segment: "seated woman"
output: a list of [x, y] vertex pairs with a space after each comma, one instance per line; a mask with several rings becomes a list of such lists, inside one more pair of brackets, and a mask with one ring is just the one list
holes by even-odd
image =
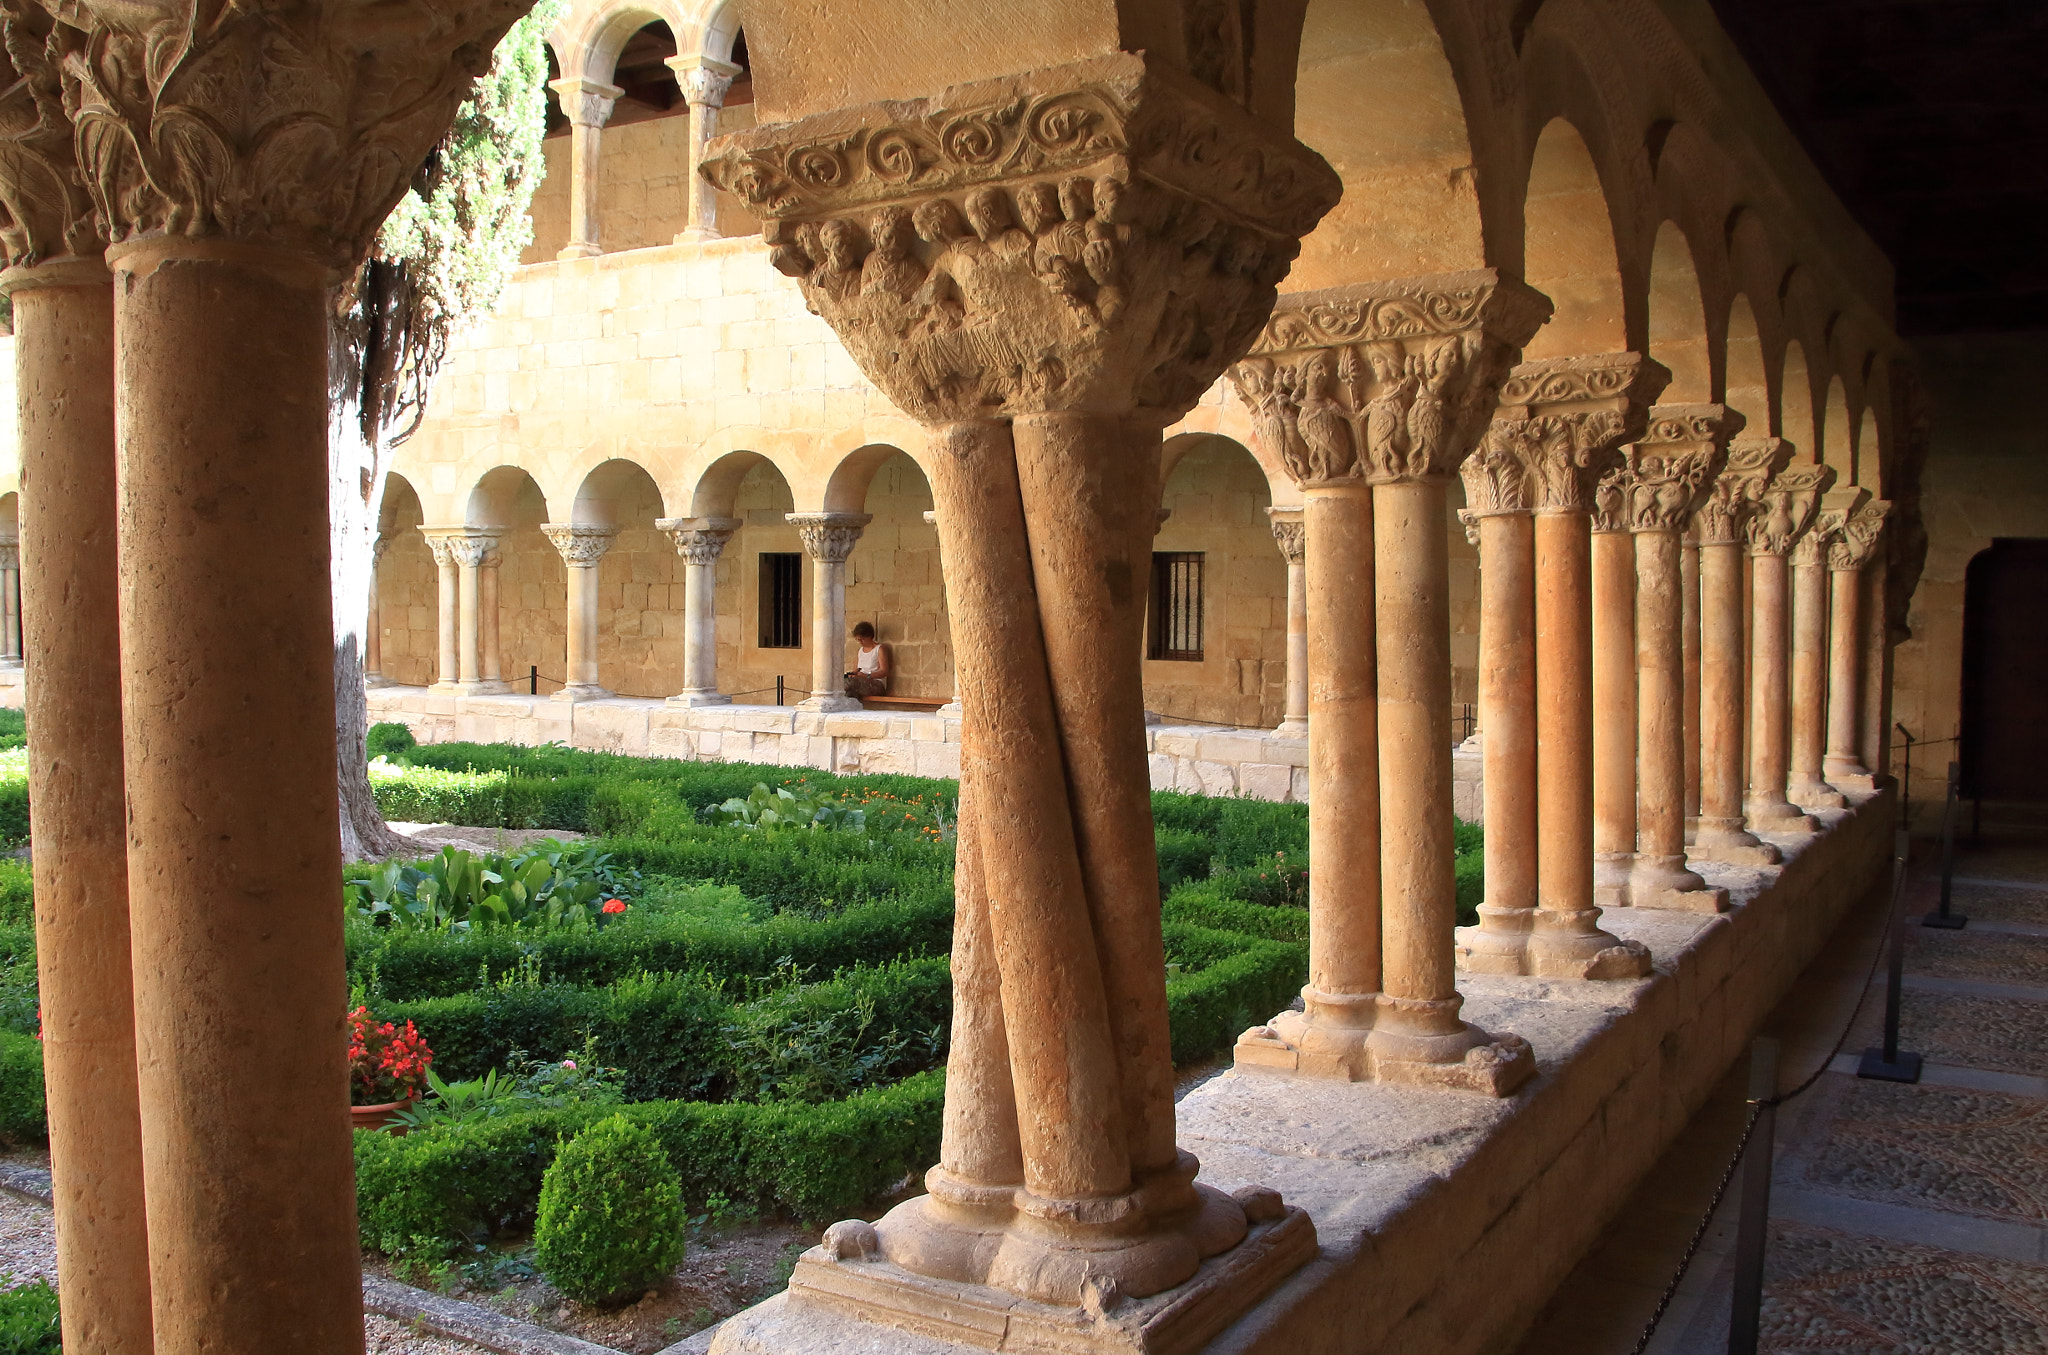
[[845, 673], [845, 694], [859, 699], [887, 694], [890, 674], [888, 649], [877, 641], [874, 625], [864, 621], [853, 627], [852, 636], [859, 644], [855, 670]]

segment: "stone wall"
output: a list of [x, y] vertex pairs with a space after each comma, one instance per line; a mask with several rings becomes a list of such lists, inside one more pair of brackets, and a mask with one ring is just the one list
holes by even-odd
[[[609, 253], [669, 244], [687, 225], [689, 119], [686, 106], [678, 103], [672, 115], [605, 128], [601, 140], [598, 206], [600, 246]], [[566, 127], [544, 141], [545, 177], [536, 190], [529, 216], [533, 223], [533, 241], [522, 254], [523, 264], [553, 260], [568, 241], [571, 135]], [[720, 233], [729, 236], [753, 235], [759, 227], [735, 197], [722, 192], [717, 194]], [[752, 104], [742, 104], [721, 111], [720, 132], [743, 130], [754, 125]]]

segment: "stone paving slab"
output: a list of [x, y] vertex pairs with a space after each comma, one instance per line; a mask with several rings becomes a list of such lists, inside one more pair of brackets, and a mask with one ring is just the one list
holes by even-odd
[[1926, 1085], [1912, 1086], [1833, 1077], [1814, 1094], [1827, 1096], [1832, 1119], [1829, 1135], [1800, 1175], [1801, 1184], [1866, 1199], [2034, 1226], [2048, 1224], [2048, 1162], [2041, 1150], [2048, 1142], [2048, 1102], [2031, 1098]]
[[2048, 1003], [1910, 991], [1904, 994], [1901, 1027], [1902, 1047], [1917, 1051], [1930, 1061], [2035, 1076], [2048, 1076]]
[[2032, 884], [2015, 887], [2011, 882], [1973, 882], [1959, 879], [1952, 884], [1952, 908], [1973, 920], [1982, 919], [2048, 924], [2048, 889]]
[[1767, 1271], [1761, 1349], [1777, 1355], [2048, 1355], [2048, 1267], [1964, 1256], [1931, 1247], [1791, 1223], [1773, 1226]]
[[1953, 933], [1924, 928], [1909, 928], [1908, 968], [1920, 975], [2048, 986], [2048, 936], [2017, 935], [1980, 929], [1973, 924], [1971, 928]]

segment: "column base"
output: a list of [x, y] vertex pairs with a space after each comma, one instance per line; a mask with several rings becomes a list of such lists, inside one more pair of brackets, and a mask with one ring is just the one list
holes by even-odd
[[964, 717], [964, 708], [957, 699], [946, 703], [939, 707], [935, 714], [945, 718], [959, 719]]
[[[400, 685], [394, 680], [386, 677], [380, 673], [366, 673], [363, 686], [369, 690]], [[0, 668], [4, 668], [5, 664], [0, 662]]]
[[700, 689], [689, 689], [665, 699], [665, 704], [670, 707], [679, 708], [692, 708], [732, 704], [732, 698], [712, 690]]
[[1823, 779], [1831, 786], [1841, 790], [1853, 790], [1859, 792], [1870, 792], [1875, 790], [1873, 775], [1855, 756], [1840, 754], [1826, 754], [1823, 760]]
[[840, 693], [823, 693], [810, 696], [796, 705], [795, 709], [804, 711], [828, 713], [865, 710], [863, 704], [856, 698]]
[[1595, 905], [1603, 909], [1630, 906], [1630, 878], [1634, 859], [1633, 853], [1601, 853], [1595, 855]]
[[1752, 801], [1745, 806], [1745, 821], [1753, 831], [1810, 834], [1818, 831], [1817, 822], [1788, 801]]
[[501, 680], [479, 680], [455, 683], [451, 689], [455, 694], [469, 696], [509, 694], [514, 690], [511, 683]]
[[1833, 773], [1828, 776], [1829, 783], [1841, 791], [1862, 794], [1873, 794], [1878, 789], [1875, 776], [1867, 772], [1855, 773]]
[[[1592, 981], [1639, 979], [1650, 974], [1653, 960], [1647, 947], [1636, 941], [1623, 941], [1597, 928], [1598, 908], [1570, 912], [1538, 909], [1499, 910], [1499, 914], [1522, 914], [1527, 920], [1502, 917], [1502, 925], [1495, 925], [1495, 916], [1482, 906], [1482, 925], [1456, 929], [1458, 968], [1475, 973]], [[1510, 929], [1519, 921], [1521, 930]]]
[[1303, 1210], [1286, 1206], [1272, 1190], [1249, 1186], [1232, 1198], [1202, 1186], [1206, 1207], [1237, 1214], [1241, 1241], [1203, 1261], [1185, 1282], [1146, 1297], [1127, 1298], [1112, 1275], [1093, 1267], [1107, 1255], [1075, 1250], [1070, 1261], [1088, 1274], [1073, 1303], [1048, 1303], [993, 1286], [927, 1277], [898, 1266], [883, 1255], [877, 1228], [856, 1220], [828, 1228], [825, 1242], [800, 1256], [787, 1292], [726, 1321], [710, 1347], [718, 1355], [845, 1355], [886, 1350], [895, 1355], [942, 1355], [995, 1349], [1073, 1352], [1080, 1355], [1193, 1355], [1319, 1252], [1313, 1224]]
[[556, 260], [571, 260], [596, 257], [602, 253], [602, 249], [596, 245], [572, 243], [558, 252], [556, 256]]
[[1795, 805], [1805, 809], [1839, 809], [1847, 807], [1848, 801], [1831, 784], [1817, 779], [1808, 781], [1795, 781], [1789, 786], [1787, 798]]
[[1303, 739], [1309, 737], [1308, 721], [1304, 719], [1284, 720], [1271, 731], [1277, 737]]
[[690, 226], [673, 237], [672, 244], [698, 244], [724, 238], [719, 232], [714, 229], [701, 226]]
[[1775, 846], [1763, 842], [1744, 829], [1740, 817], [1703, 817], [1699, 821], [1698, 830], [1688, 844], [1691, 855], [1724, 864], [1755, 867], [1775, 866], [1782, 863], [1782, 854]]
[[550, 699], [559, 702], [575, 702], [611, 698], [614, 693], [595, 684], [572, 684], [563, 687], [550, 695]]
[[1686, 868], [1684, 856], [1652, 856], [1637, 854], [1630, 882], [1630, 896], [1633, 907], [1705, 913], [1721, 913], [1728, 909], [1728, 895], [1726, 889], [1708, 886], [1702, 877]]
[[[1494, 1036], [1455, 1018], [1460, 997], [1434, 1002], [1405, 1002], [1382, 994], [1372, 997], [1377, 1013], [1369, 1026], [1336, 1023], [1315, 1012], [1282, 1012], [1266, 1025], [1252, 1028], [1241, 1035], [1233, 1051], [1234, 1068], [1244, 1071], [1276, 1072], [1352, 1082], [1366, 1081], [1478, 1093], [1495, 1097], [1509, 1096], [1536, 1073], [1533, 1052], [1527, 1041], [1511, 1033]], [[1430, 1030], [1417, 1018], [1417, 1008], [1428, 1008], [1442, 1029]]]

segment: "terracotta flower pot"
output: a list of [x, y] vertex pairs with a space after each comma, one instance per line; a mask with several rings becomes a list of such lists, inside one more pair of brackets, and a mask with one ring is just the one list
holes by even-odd
[[392, 1127], [392, 1121], [396, 1114], [410, 1107], [415, 1098], [409, 1097], [404, 1100], [374, 1105], [351, 1105], [352, 1128], [359, 1130], [388, 1130], [397, 1135], [403, 1135], [406, 1131], [404, 1126]]

